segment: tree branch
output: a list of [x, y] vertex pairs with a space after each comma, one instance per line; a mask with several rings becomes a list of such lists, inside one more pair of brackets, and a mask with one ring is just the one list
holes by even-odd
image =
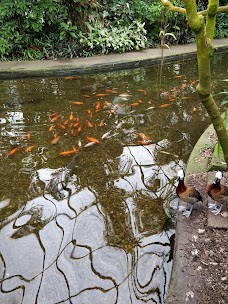
[[[217, 11], [217, 15], [219, 13], [228, 13], [228, 5], [226, 6], [222, 6], [218, 7]], [[197, 13], [200, 15], [206, 16], [208, 14], [208, 10], [204, 10]]]
[[[216, 20], [216, 17], [219, 5], [219, 0], [209, 0], [207, 10], [208, 14], [206, 20], [206, 32], [207, 38], [208, 38], [212, 41], [214, 37], [214, 32]], [[212, 54], [212, 50], [213, 48], [211, 44], [211, 46], [211, 56]]]
[[181, 7], [177, 7], [172, 4], [169, 0], [161, 0], [161, 3], [169, 9], [170, 11], [177, 12], [181, 13], [185, 15], [186, 14], [186, 10], [185, 9]]

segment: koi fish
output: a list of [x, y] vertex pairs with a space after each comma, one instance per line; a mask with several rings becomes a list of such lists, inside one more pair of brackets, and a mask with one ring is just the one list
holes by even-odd
[[102, 121], [97, 125], [100, 127], [104, 126], [104, 122]]
[[54, 125], [51, 125], [49, 128], [50, 133], [52, 130], [53, 132], [54, 126]]
[[90, 118], [92, 118], [92, 113], [90, 109], [88, 110], [87, 111], [87, 112]]
[[91, 127], [93, 126], [91, 122], [87, 120], [87, 124], [89, 128], [93, 128]]
[[136, 102], [129, 105], [132, 107], [135, 107], [139, 105], [139, 102]]
[[146, 111], [151, 110], [155, 108], [156, 107], [153, 106], [149, 107], [146, 109], [144, 110]]
[[90, 98], [90, 95], [84, 95], [85, 98]]
[[66, 130], [66, 128], [64, 124], [59, 124], [59, 126], [61, 129]]
[[82, 146], [82, 144], [80, 140], [78, 140], [78, 147], [81, 148]]
[[81, 132], [82, 126], [80, 125], [77, 130], [79, 132]]
[[25, 149], [26, 154], [27, 152], [31, 152], [31, 150], [36, 146], [34, 145], [32, 146], [31, 146]]
[[82, 105], [84, 103], [79, 101], [73, 101], [75, 102], [71, 102], [71, 104], [78, 105]]
[[57, 144], [58, 140], [59, 142], [60, 136], [58, 136], [52, 140], [51, 143], [51, 144], [55, 145], [53, 144]]
[[138, 89], [140, 90], [137, 90], [137, 92], [141, 92], [145, 94], [146, 96], [147, 92], [147, 91], [142, 89]]
[[123, 92], [125, 93], [119, 94], [119, 97], [129, 97], [131, 95], [127, 92]]
[[106, 138], [111, 134], [112, 130], [109, 131], [102, 135], [101, 140], [102, 138], [102, 140]]
[[72, 111], [69, 117], [69, 120], [73, 120], [74, 117]]
[[73, 123], [72, 126], [76, 128], [80, 125], [80, 122], [75, 122], [77, 123]]
[[91, 142], [87, 143], [84, 147], [85, 148], [90, 147], [96, 144], [95, 142]]
[[54, 118], [52, 117], [57, 116], [57, 112], [53, 112], [55, 113], [51, 113], [49, 116], [50, 118]]
[[17, 147], [13, 149], [7, 154], [7, 158], [8, 157], [12, 156], [18, 151], [19, 147]]
[[143, 133], [134, 132], [140, 137], [140, 138], [148, 140], [151, 140], [151, 138], [150, 138], [146, 135]]
[[71, 129], [70, 131], [70, 135], [75, 136], [76, 136], [78, 135], [74, 132], [75, 131]]
[[114, 93], [112, 94], [118, 93], [118, 91], [113, 89], [107, 89], [106, 92], [109, 93]]
[[95, 104], [95, 110], [100, 110], [101, 108], [101, 104], [98, 100]]
[[59, 152], [59, 155], [64, 156], [68, 156], [73, 154], [77, 154], [79, 152], [75, 149], [73, 150]]
[[28, 131], [27, 136], [28, 140], [32, 139], [31, 138], [31, 135]]
[[100, 142], [100, 141], [94, 138], [90, 137], [87, 136], [87, 139], [91, 142], [93, 142], [99, 144]]
[[160, 108], [165, 108], [171, 105], [167, 103], [168, 104], [163, 104], [158, 107]]
[[182, 78], [186, 76], [183, 75], [178, 75], [174, 76], [174, 78]]
[[109, 95], [105, 93], [99, 93], [101, 94], [96, 94], [97, 97], [103, 97]]
[[197, 83], [198, 82], [200, 81], [198, 80], [194, 80], [196, 81], [192, 81], [191, 84], [193, 85]]
[[59, 116], [61, 115], [58, 115], [54, 117], [49, 121], [54, 122], [61, 117]]
[[68, 80], [76, 80], [80, 78], [79, 76], [66, 76], [65, 79]]

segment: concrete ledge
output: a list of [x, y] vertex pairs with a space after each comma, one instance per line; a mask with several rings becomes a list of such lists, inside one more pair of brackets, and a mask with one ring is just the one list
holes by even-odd
[[[136, 52], [131, 52], [120, 54], [115, 54], [95, 56], [84, 58], [65, 59], [57, 60], [45, 60], [23, 61], [0, 62], [0, 79], [11, 79], [31, 77], [59, 77], [69, 75], [79, 75], [95, 73], [99, 73], [145, 67], [151, 66], [158, 63], [161, 58], [161, 51], [160, 47], [155, 49], [148, 49]], [[196, 45], [195, 44], [173, 46], [169, 49], [164, 49], [164, 63], [180, 60], [187, 60], [185, 59], [196, 57]], [[228, 39], [219, 39], [214, 41], [214, 52], [225, 52], [228, 48]]]

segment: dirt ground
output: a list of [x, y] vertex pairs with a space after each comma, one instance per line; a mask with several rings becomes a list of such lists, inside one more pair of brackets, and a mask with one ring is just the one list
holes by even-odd
[[[174, 262], [173, 274], [168, 301], [169, 304], [177, 303], [181, 304], [185, 303], [204, 304], [228, 304], [228, 236], [227, 229], [212, 228], [208, 227], [208, 212], [206, 190], [207, 184], [207, 173], [203, 174], [193, 174], [188, 177], [188, 184], [196, 187], [203, 197], [203, 203], [199, 202], [189, 218], [185, 218], [181, 213], [178, 217], [178, 223], [177, 227], [175, 254], [176, 258]], [[225, 183], [228, 186], [228, 173], [224, 173]]]

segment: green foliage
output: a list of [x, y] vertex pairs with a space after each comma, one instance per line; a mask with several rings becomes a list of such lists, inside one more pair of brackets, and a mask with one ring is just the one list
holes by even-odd
[[119, 52], [121, 53], [126, 51], [133, 50], [133, 49], [138, 50], [145, 47], [146, 39], [146, 30], [144, 29], [144, 25], [137, 21], [133, 21], [131, 25], [123, 26], [121, 24], [114, 26], [104, 27], [101, 22], [95, 22], [92, 26], [90, 23], [86, 23], [88, 31], [86, 35], [81, 32], [79, 35], [81, 44], [87, 46], [91, 49], [94, 49], [94, 52], [97, 53], [102, 52], [100, 53], [106, 54], [110, 52]]
[[227, 28], [228, 22], [228, 14], [226, 13], [222, 13], [218, 15], [217, 14], [216, 20], [215, 33], [215, 37], [218, 38], [227, 38], [228, 36], [228, 32]]
[[[193, 38], [191, 31], [188, 28], [185, 16], [175, 13], [167, 12], [161, 4], [160, 0], [40, 0], [2, 0], [0, 8], [0, 60], [13, 60], [36, 59], [54, 58], [58, 57], [65, 58], [69, 58], [85, 56], [90, 56], [97, 53], [122, 52], [130, 50], [137, 50], [146, 47], [160, 45], [160, 40], [159, 33], [165, 30], [172, 35], [166, 36], [166, 43], [185, 43], [192, 42]], [[227, 37], [227, 14], [222, 14], [217, 17], [216, 32], [216, 37]], [[182, 5], [182, 0], [171, 0], [176, 5]], [[199, 1], [199, 5], [204, 6], [205, 4], [203, 0]], [[171, 36], [175, 34], [176, 42]]]

